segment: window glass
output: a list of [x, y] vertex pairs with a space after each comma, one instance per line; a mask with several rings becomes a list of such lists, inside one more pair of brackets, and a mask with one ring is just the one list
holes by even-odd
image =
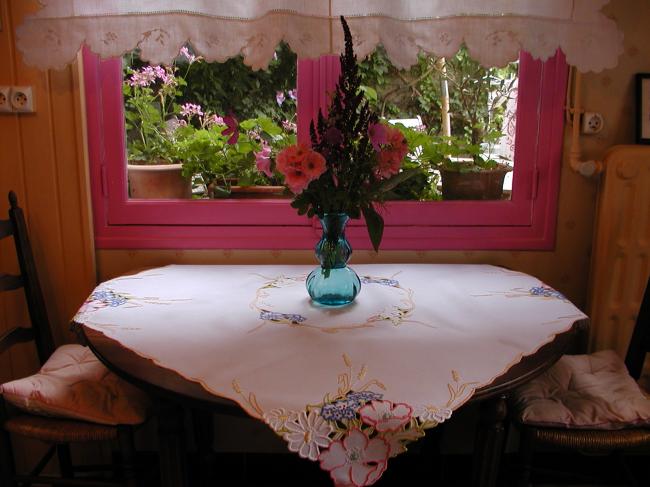
[[375, 111], [383, 117], [402, 127], [413, 150], [404, 166], [421, 168], [421, 173], [407, 181], [396, 189], [393, 199], [439, 200], [444, 199], [510, 199], [512, 186], [512, 170], [515, 164], [514, 151], [515, 120], [518, 78], [518, 61], [501, 68], [485, 68], [471, 58], [465, 48], [449, 59], [420, 54], [417, 64], [408, 69], [397, 69], [390, 61], [381, 47], [360, 64], [365, 93]]
[[242, 197], [258, 195], [283, 197], [284, 193], [279, 176], [271, 170], [269, 162], [273, 154], [296, 140], [296, 57], [286, 45], [280, 45], [266, 70], [254, 71], [244, 64], [241, 56], [222, 63], [209, 63], [195, 54], [190, 46], [185, 46], [170, 66], [154, 66], [140, 60], [137, 51], [125, 56], [123, 62], [123, 86], [129, 198], [192, 198], [196, 199]]

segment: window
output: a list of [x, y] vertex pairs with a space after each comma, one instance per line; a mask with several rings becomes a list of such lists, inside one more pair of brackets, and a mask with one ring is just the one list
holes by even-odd
[[[270, 199], [248, 200], [130, 200], [127, 192], [121, 62], [117, 60], [101, 61], [85, 51], [84, 65], [93, 202], [97, 247], [102, 248], [267, 248], [305, 249], [313, 246], [319, 228], [313, 222], [298, 216], [285, 200]], [[511, 199], [495, 201], [392, 201], [385, 204], [384, 213], [386, 225], [381, 249], [549, 249], [554, 245], [557, 196], [562, 144], [563, 106], [567, 69], [562, 53], [543, 63], [522, 52], [519, 63], [515, 163]], [[338, 57], [329, 56], [314, 60], [299, 60], [298, 65], [298, 139], [308, 141], [308, 125], [313, 115], [327, 104], [328, 94], [338, 78]], [[353, 221], [347, 233], [356, 249], [371, 248], [362, 221]]]

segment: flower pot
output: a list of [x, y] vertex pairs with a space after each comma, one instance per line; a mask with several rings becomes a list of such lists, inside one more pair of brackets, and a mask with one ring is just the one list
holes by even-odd
[[192, 192], [191, 181], [182, 176], [182, 164], [139, 165], [129, 164], [127, 166], [128, 171], [129, 193], [130, 198], [153, 199], [177, 199], [181, 198], [186, 199], [191, 197]]
[[503, 191], [503, 186], [505, 175], [512, 169], [508, 166], [499, 166], [498, 168], [475, 171], [462, 172], [453, 170], [441, 169], [443, 200], [498, 200], [502, 199]]

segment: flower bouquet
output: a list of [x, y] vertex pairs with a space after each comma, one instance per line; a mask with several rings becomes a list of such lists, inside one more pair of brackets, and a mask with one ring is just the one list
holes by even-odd
[[340, 58], [342, 71], [334, 92], [328, 116], [320, 112], [316, 123], [312, 122], [310, 129], [311, 148], [303, 145], [290, 146], [279, 153], [276, 162], [277, 170], [284, 175], [286, 184], [294, 195], [292, 205], [301, 215], [318, 216], [323, 226], [323, 237], [315, 248], [322, 267], [310, 274], [307, 285], [313, 300], [326, 305], [342, 305], [352, 301], [360, 289], [360, 281], [354, 272], [345, 265], [352, 250], [345, 239], [344, 230], [347, 219], [364, 217], [373, 247], [378, 252], [383, 233], [384, 224], [382, 216], [376, 211], [375, 204], [383, 201], [385, 193], [412, 175], [409, 171], [400, 171], [402, 162], [408, 151], [407, 142], [400, 131], [381, 122], [376, 114], [371, 111], [363, 93], [350, 31], [345, 19], [341, 17], [345, 38], [345, 50]]

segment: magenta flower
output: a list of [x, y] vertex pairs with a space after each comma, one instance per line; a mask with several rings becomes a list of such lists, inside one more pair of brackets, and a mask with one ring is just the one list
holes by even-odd
[[221, 117], [215, 114], [211, 114], [205, 118], [204, 123], [205, 127], [210, 127], [214, 125], [223, 125], [225, 120]]
[[388, 432], [393, 432], [398, 430], [410, 421], [412, 413], [412, 409], [409, 405], [402, 403], [398, 403], [394, 404], [389, 401], [381, 400], [374, 400], [359, 409], [359, 413], [363, 422], [374, 427], [379, 433]]
[[279, 106], [281, 106], [285, 100], [285, 96], [284, 92], [280, 91], [277, 91], [276, 94], [276, 101]]
[[271, 158], [270, 160], [271, 153], [271, 149], [269, 145], [263, 144], [262, 149], [259, 151], [254, 153], [256, 160], [256, 166], [258, 170], [263, 173], [270, 178], [274, 175], [271, 169]]
[[237, 143], [239, 135], [238, 126], [238, 122], [236, 118], [231, 114], [223, 118], [223, 122], [226, 124], [226, 128], [220, 133], [223, 135], [230, 135], [230, 136], [227, 142], [228, 144], [233, 145]]
[[180, 50], [180, 54], [188, 60], [191, 65], [196, 59], [196, 56], [190, 53], [187, 47], [183, 46]]
[[332, 479], [337, 486], [348, 486], [363, 487], [375, 483], [381, 476], [386, 468], [390, 450], [388, 443], [382, 438], [376, 437], [371, 440], [359, 428], [353, 428], [343, 440], [332, 442], [328, 450], [322, 452], [318, 457], [322, 469], [329, 471]]
[[297, 89], [291, 89], [293, 90], [288, 90], [287, 94], [288, 94], [291, 99], [295, 101], [297, 100]]
[[369, 125], [368, 129], [368, 133], [373, 147], [376, 152], [381, 152], [381, 146], [388, 142], [388, 134], [386, 128], [383, 124], [379, 123], [374, 123]]

